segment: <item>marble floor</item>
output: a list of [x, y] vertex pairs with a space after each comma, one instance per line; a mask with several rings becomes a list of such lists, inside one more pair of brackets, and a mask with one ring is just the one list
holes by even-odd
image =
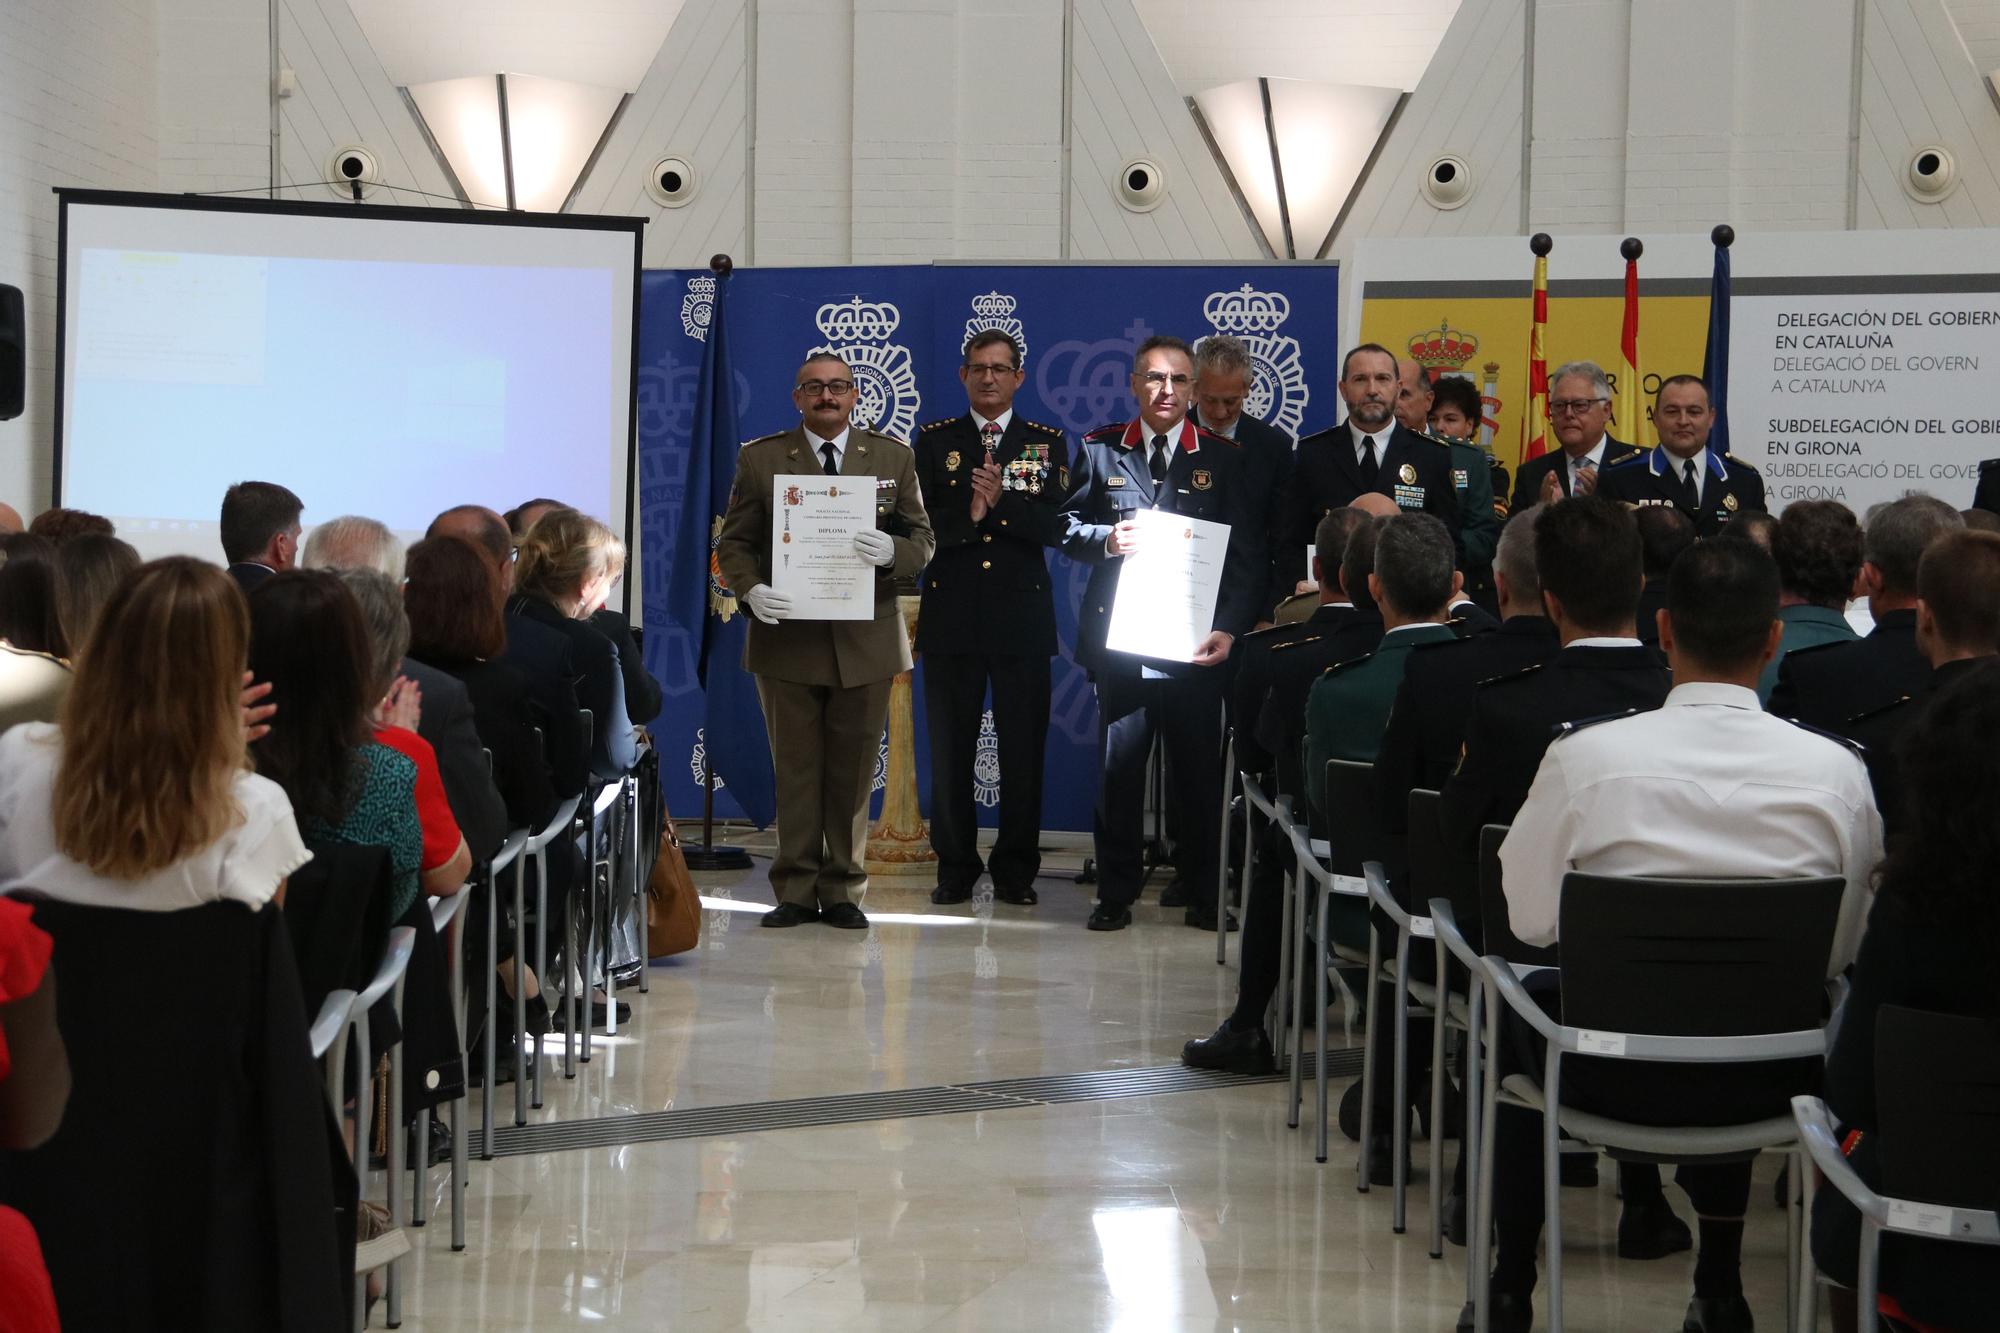
[[[447, 1214], [413, 1234], [402, 1327], [432, 1333], [540, 1329], [1449, 1330], [1464, 1298], [1463, 1250], [1428, 1259], [1424, 1152], [1416, 1153], [1408, 1236], [1391, 1235], [1388, 1190], [1354, 1191], [1354, 1146], [1335, 1136], [1331, 1162], [1315, 1165], [1309, 1130], [1287, 1130], [1282, 1083], [590, 1148], [471, 1163], [467, 1250], [451, 1252]], [[1133, 929], [1107, 936], [1083, 931], [1089, 891], [1070, 882], [1079, 851], [1049, 856], [1038, 907], [931, 907], [926, 884], [877, 880], [869, 893], [870, 931], [759, 930], [755, 913], [769, 901], [763, 870], [708, 877], [701, 948], [653, 968], [650, 994], [624, 989], [634, 1020], [569, 1082], [561, 1078], [559, 1041], [547, 1050], [546, 1105], [530, 1119], [552, 1121], [1033, 1075], [1168, 1065], [1189, 1036], [1208, 1032], [1234, 999], [1234, 965], [1216, 967], [1213, 939], [1146, 902]], [[1565, 1191], [1566, 1312], [1571, 1329], [1678, 1329], [1688, 1292], [1686, 1258], [1623, 1264], [1610, 1253], [1618, 1209], [1607, 1169], [1601, 1189]], [[1782, 1327], [1784, 1219], [1766, 1204], [1755, 1208], [1745, 1246], [1745, 1283], [1763, 1328]], [[430, 1192], [443, 1209], [448, 1170], [433, 1169]], [[501, 1123], [512, 1120], [512, 1088], [501, 1088]]]

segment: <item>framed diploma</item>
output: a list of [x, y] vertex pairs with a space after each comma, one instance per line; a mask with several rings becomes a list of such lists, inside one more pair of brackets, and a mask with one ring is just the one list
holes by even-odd
[[845, 477], [814, 473], [773, 477], [771, 585], [793, 599], [791, 618], [806, 620], [867, 620], [875, 617], [875, 569], [854, 550], [855, 534], [875, 525], [875, 479], [871, 476]]
[[1161, 661], [1191, 662], [1202, 639], [1211, 632], [1230, 531], [1229, 525], [1147, 508], [1131, 515], [1139, 528], [1138, 550], [1123, 559], [1107, 632], [1107, 648]]

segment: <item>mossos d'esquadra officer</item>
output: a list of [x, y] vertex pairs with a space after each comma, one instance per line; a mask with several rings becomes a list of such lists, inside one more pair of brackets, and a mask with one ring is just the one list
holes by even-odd
[[[1069, 449], [1062, 430], [1025, 420], [1013, 411], [1013, 399], [1024, 378], [1020, 345], [1008, 333], [991, 328], [968, 339], [959, 373], [971, 410], [921, 427], [914, 444], [917, 472], [937, 542], [937, 552], [923, 575], [916, 647], [922, 666], [931, 760], [930, 838], [938, 859], [934, 904], [965, 903], [982, 873], [990, 870], [997, 900], [1016, 905], [1035, 904], [1045, 747], [1050, 707], [1050, 658], [1059, 650], [1046, 550], [1064, 538], [1063, 500], [1069, 486]], [[983, 863], [977, 845], [975, 767], [989, 686], [999, 773], [999, 831], [990, 855]]]
[[[1148, 757], [1156, 731], [1164, 742], [1169, 793], [1180, 836], [1176, 861], [1185, 881], [1198, 887], [1215, 885], [1221, 775], [1220, 734], [1226, 663], [1233, 641], [1254, 625], [1268, 568], [1264, 529], [1244, 451], [1188, 419], [1193, 357], [1182, 339], [1156, 336], [1139, 345], [1130, 382], [1140, 415], [1093, 431], [1079, 445], [1064, 514], [1064, 552], [1093, 566], [1080, 612], [1076, 660], [1092, 674], [1099, 709], [1100, 781], [1094, 825], [1100, 901], [1087, 923], [1092, 930], [1111, 931], [1127, 927], [1144, 879], [1142, 827]], [[1212, 629], [1189, 662], [1154, 661], [1106, 646], [1123, 560], [1139, 549], [1138, 511], [1156, 509], [1230, 525]], [[1200, 892], [1186, 914], [1187, 924], [1214, 928], [1214, 904]]]

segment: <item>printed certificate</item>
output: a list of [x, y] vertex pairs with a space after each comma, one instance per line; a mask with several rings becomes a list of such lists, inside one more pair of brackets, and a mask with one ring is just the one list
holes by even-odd
[[1211, 632], [1230, 531], [1226, 524], [1145, 508], [1131, 515], [1140, 528], [1137, 552], [1124, 558], [1107, 632], [1107, 648], [1162, 661], [1191, 662], [1202, 639]]
[[854, 550], [855, 534], [876, 524], [874, 480], [872, 476], [847, 477], [816, 474], [778, 475], [773, 479], [771, 585], [792, 598], [791, 618], [806, 620], [869, 620], [875, 616], [875, 569]]

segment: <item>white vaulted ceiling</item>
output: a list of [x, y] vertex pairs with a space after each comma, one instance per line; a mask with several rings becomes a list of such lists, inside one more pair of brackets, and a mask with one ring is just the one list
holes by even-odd
[[685, 0], [358, 0], [347, 1], [393, 83], [408, 86], [467, 76], [519, 72], [603, 88], [634, 91], [657, 53]]

